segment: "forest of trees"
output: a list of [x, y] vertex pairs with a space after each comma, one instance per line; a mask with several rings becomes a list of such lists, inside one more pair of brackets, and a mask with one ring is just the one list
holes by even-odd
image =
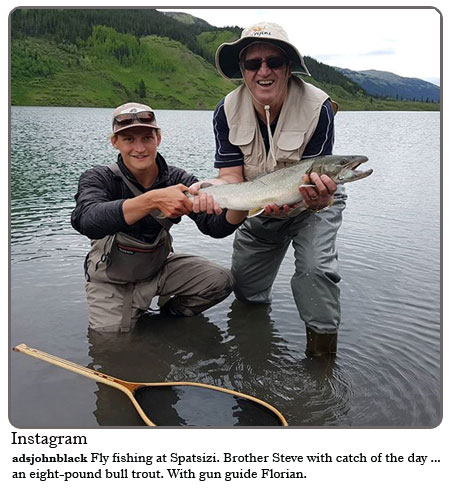
[[[88, 39], [93, 34], [93, 27], [98, 25], [112, 27], [118, 32], [132, 35], [138, 38], [147, 35], [154, 35], [171, 38], [180, 42], [189, 48], [193, 52], [201, 56], [211, 63], [214, 62], [215, 43], [210, 47], [207, 42], [208, 36], [217, 39], [221, 31], [233, 31], [239, 37], [242, 28], [236, 26], [224, 28], [209, 26], [206, 22], [200, 23], [182, 23], [154, 9], [18, 9], [11, 15], [11, 32], [12, 38], [29, 37], [41, 37], [57, 41], [77, 44]], [[305, 57], [308, 67], [313, 77], [318, 81], [340, 85], [350, 92], [355, 93], [362, 89], [332, 68], [311, 58]], [[200, 44], [197, 39], [198, 35], [203, 33], [204, 43]]]
[[213, 63], [215, 55], [202, 47], [197, 40], [197, 36], [203, 32], [210, 30], [218, 31], [222, 30], [235, 31], [237, 38], [241, 30], [239, 27], [228, 27], [224, 29], [209, 26], [205, 23], [200, 24], [194, 23], [190, 24], [182, 23], [154, 9], [28, 9], [16, 9], [11, 16], [11, 38], [32, 37], [47, 38], [59, 43], [64, 42], [78, 44], [91, 36], [93, 27], [99, 25], [113, 27], [117, 32], [130, 34], [138, 38], [143, 36], [152, 35], [171, 38], [180, 42], [186, 46], [193, 52]]

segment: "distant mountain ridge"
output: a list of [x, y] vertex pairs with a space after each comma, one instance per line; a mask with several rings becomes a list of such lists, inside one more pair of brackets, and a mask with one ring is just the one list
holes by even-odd
[[346, 76], [361, 87], [370, 95], [381, 97], [386, 97], [403, 100], [407, 100], [427, 102], [440, 102], [440, 88], [432, 83], [416, 78], [410, 78], [404, 77], [388, 72], [375, 70], [355, 71], [343, 68], [335, 67], [336, 70]]
[[189, 25], [194, 25], [198, 26], [207, 30], [212, 30], [215, 28], [204, 20], [186, 13], [182, 12], [161, 12], [165, 15], [179, 22]]

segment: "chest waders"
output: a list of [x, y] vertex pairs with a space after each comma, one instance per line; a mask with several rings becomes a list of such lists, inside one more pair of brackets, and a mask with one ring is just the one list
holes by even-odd
[[[101, 239], [92, 241], [91, 249], [86, 259], [85, 268], [86, 277], [88, 281], [104, 282], [121, 285], [126, 285], [122, 308], [122, 318], [120, 328], [120, 332], [128, 332], [131, 327], [133, 292], [136, 283], [149, 281], [159, 272], [172, 249], [172, 240], [169, 230], [173, 224], [166, 217], [160, 218], [160, 211], [156, 210], [150, 213], [162, 227], [160, 232], [153, 243], [147, 243], [122, 232], [106, 236]], [[108, 166], [111, 171], [123, 181], [136, 197], [143, 193], [130, 181], [121, 172], [116, 162]]]

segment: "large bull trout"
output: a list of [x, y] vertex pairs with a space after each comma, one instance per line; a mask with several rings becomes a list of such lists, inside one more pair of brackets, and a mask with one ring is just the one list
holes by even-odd
[[337, 184], [343, 184], [364, 178], [373, 173], [372, 168], [365, 171], [357, 170], [359, 165], [369, 160], [364, 156], [348, 156], [328, 155], [320, 157], [302, 160], [289, 166], [261, 176], [253, 180], [244, 182], [209, 186], [198, 190], [212, 195], [216, 203], [222, 208], [237, 210], [249, 210], [249, 217], [260, 214], [264, 209], [266, 205], [273, 204], [280, 206], [298, 204], [303, 200], [298, 187], [304, 185], [302, 175], [314, 172], [320, 175], [327, 175]]

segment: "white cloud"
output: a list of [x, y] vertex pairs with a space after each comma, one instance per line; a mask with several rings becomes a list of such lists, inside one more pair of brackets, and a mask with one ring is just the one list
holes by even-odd
[[201, 18], [215, 26], [237, 25], [243, 27], [264, 20], [280, 23], [285, 29], [291, 40], [304, 55], [308, 55], [324, 63], [356, 70], [374, 69], [393, 72], [402, 76], [437, 80], [440, 75], [440, 17], [438, 12], [431, 8], [328, 8], [324, 9], [312, 8], [296, 8], [251, 9], [223, 8], [217, 9], [208, 8], [204, 9], [182, 9], [184, 11]]

